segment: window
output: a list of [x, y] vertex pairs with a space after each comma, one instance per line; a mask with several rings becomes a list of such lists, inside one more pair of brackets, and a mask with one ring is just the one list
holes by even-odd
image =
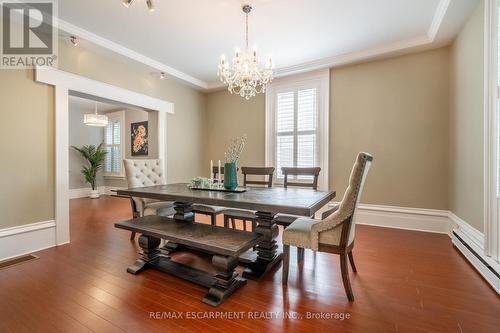
[[108, 123], [105, 129], [104, 137], [105, 139], [104, 145], [107, 152], [104, 168], [104, 175], [107, 177], [122, 177], [124, 176], [122, 160], [124, 157], [123, 149], [124, 145], [123, 141], [124, 123], [124, 111], [119, 111], [108, 114]]
[[[278, 182], [283, 180], [282, 167], [314, 167], [318, 166], [322, 168], [320, 176], [320, 188], [328, 189], [328, 137], [329, 73], [327, 69], [326, 71], [277, 80], [270, 86], [266, 94], [266, 165], [273, 165], [276, 169]], [[300, 176], [298, 180], [305, 180], [308, 176]]]

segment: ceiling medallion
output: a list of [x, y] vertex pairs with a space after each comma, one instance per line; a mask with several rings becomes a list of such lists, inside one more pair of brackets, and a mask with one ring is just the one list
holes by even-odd
[[273, 80], [273, 65], [270, 57], [267, 62], [264, 69], [260, 70], [256, 50], [249, 48], [248, 35], [248, 16], [252, 9], [251, 5], [244, 5], [242, 9], [246, 16], [246, 48], [241, 52], [236, 50], [236, 54], [230, 66], [222, 54], [218, 68], [218, 75], [221, 81], [228, 86], [228, 91], [232, 94], [238, 94], [247, 100], [259, 93], [265, 93], [266, 85]]

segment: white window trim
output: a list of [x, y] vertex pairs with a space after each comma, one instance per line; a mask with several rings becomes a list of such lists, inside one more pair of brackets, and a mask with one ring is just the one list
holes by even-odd
[[[118, 118], [120, 121], [120, 142], [121, 160], [125, 159], [125, 110], [119, 110], [121, 111], [116, 111], [105, 114], [108, 116], [108, 120], [111, 121]], [[125, 172], [123, 163], [120, 163], [120, 174], [114, 173], [110, 173], [104, 172], [104, 178], [109, 179], [125, 179]], [[106, 139], [106, 128], [104, 128], [104, 142]], [[107, 146], [105, 142], [104, 144], [105, 148]]]
[[498, 178], [497, 173], [498, 167], [498, 140], [500, 133], [498, 133], [498, 127], [500, 120], [498, 116], [499, 90], [498, 65], [498, 50], [499, 46], [498, 33], [498, 0], [485, 0], [484, 48], [484, 233], [485, 239], [484, 250], [484, 254], [492, 259], [497, 265], [500, 261], [500, 233], [499, 204], [497, 194], [497, 190]]
[[274, 95], [280, 90], [300, 87], [313, 83], [317, 84], [319, 97], [318, 102], [318, 141], [319, 143], [318, 148], [319, 165], [321, 169], [318, 186], [319, 190], [328, 190], [329, 184], [329, 115], [330, 104], [329, 100], [330, 88], [330, 76], [329, 69], [318, 71], [276, 79], [267, 87], [266, 94], [265, 121], [265, 162], [266, 166], [276, 166], [275, 158], [276, 154], [275, 147], [275, 140], [276, 132], [274, 107], [275, 101]]

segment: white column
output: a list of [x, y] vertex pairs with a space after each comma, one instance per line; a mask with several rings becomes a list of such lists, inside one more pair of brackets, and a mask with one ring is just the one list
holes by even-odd
[[58, 85], [55, 88], [55, 140], [56, 144], [55, 155], [56, 174], [55, 195], [55, 209], [56, 231], [56, 245], [61, 245], [70, 242], [69, 211], [69, 139], [68, 128], [69, 124], [68, 119], [68, 88], [64, 86]]

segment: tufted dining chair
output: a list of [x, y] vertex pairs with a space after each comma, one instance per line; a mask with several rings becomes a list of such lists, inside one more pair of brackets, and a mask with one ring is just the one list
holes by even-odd
[[[350, 176], [348, 188], [346, 190], [342, 202], [336, 207], [324, 213], [321, 220], [305, 218], [300, 218], [296, 220], [284, 230], [282, 239], [283, 243], [283, 272], [282, 282], [283, 286], [287, 286], [288, 275], [290, 246], [295, 246], [299, 248], [306, 248], [316, 251], [332, 253], [340, 255], [340, 262], [343, 284], [349, 301], [353, 301], [354, 299], [350, 283], [347, 262], [348, 257], [353, 271], [357, 272], [354, 262], [352, 251], [354, 244], [357, 208], [368, 172], [374, 157], [367, 153], [359, 153], [357, 157]], [[303, 257], [298, 259], [303, 260]]]
[[[166, 180], [162, 160], [158, 159], [123, 159], [127, 182], [129, 188], [134, 188], [159, 185], [166, 185]], [[133, 197], [131, 197], [131, 203], [134, 218], [151, 215], [169, 216], [175, 213], [173, 202], [164, 202], [152, 199]], [[135, 238], [135, 232], [132, 232], [131, 239]]]

